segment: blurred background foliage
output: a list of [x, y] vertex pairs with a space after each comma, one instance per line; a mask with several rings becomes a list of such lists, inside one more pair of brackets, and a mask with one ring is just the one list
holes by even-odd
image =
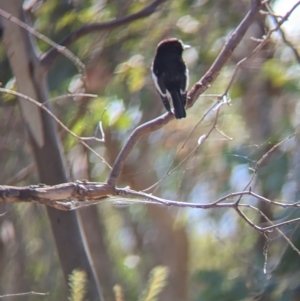
[[[277, 232], [270, 233], [269, 256], [265, 275], [263, 249], [266, 239], [251, 228], [232, 211], [223, 209], [204, 210], [169, 208], [138, 204], [125, 205], [122, 199], [114, 202], [104, 201], [93, 207], [99, 227], [98, 231], [84, 232], [88, 239], [95, 239], [97, 248], [90, 250], [94, 262], [101, 262], [97, 272], [107, 301], [113, 300], [113, 286], [117, 283], [121, 285], [127, 300], [136, 300], [144, 288], [150, 270], [157, 265], [168, 266], [170, 275], [160, 300], [229, 300], [300, 300], [299, 257], [287, 244]], [[225, 90], [238, 62], [250, 53], [258, 44], [251, 37], [260, 38], [275, 24], [270, 17], [261, 14], [251, 27], [216, 81], [187, 113], [188, 117], [183, 120], [174, 120], [163, 128], [141, 139], [128, 159], [119, 185], [128, 185], [141, 191], [160, 181], [153, 191], [156, 195], [173, 200], [206, 203], [213, 201], [228, 193], [242, 190], [249, 180], [256, 162], [274, 145], [294, 132], [299, 119], [299, 63], [289, 47], [277, 32], [267, 45], [240, 69], [236, 80], [229, 93], [230, 105], [222, 107], [218, 120], [218, 131], [214, 131], [200, 148], [194, 152], [199, 137], [208, 133], [215, 119], [215, 111], [211, 111], [199, 126], [199, 121]], [[100, 120], [102, 121], [106, 143], [90, 142], [91, 146], [111, 164], [135, 127], [162, 114], [164, 109], [152, 82], [150, 68], [158, 41], [168, 37], [178, 37], [192, 47], [183, 54], [190, 71], [190, 86], [200, 79], [214, 61], [229, 36], [244, 17], [250, 6], [250, 1], [218, 1], [168, 1], [149, 17], [135, 21], [126, 26], [87, 35], [79, 39], [68, 48], [86, 64], [85, 82], [79, 73], [75, 65], [62, 55], [50, 67], [48, 81], [53, 106], [57, 117], [75, 133], [82, 136], [94, 136]], [[65, 288], [45, 210], [42, 206], [21, 204], [14, 206], [1, 204], [0, 230], [0, 294], [29, 291], [48, 292], [47, 300], [61, 300]], [[106, 21], [133, 13], [148, 5], [150, 1], [121, 0], [107, 1], [103, 0], [43, 1], [35, 0], [27, 12], [35, 29], [57, 42], [74, 30], [86, 24]], [[0, 118], [0, 183], [21, 186], [39, 183], [33, 164], [34, 159], [27, 143], [16, 98], [1, 95]], [[297, 144], [291, 139], [278, 148], [259, 169], [252, 190], [270, 199], [285, 202], [298, 201], [294, 155]], [[58, 128], [72, 180], [87, 179], [93, 181], [105, 181], [109, 171], [106, 165], [80, 145], [73, 138]], [[298, 210], [284, 210], [261, 204], [249, 197], [244, 197], [243, 202], [259, 207], [272, 221], [298, 217]], [[0, 81], [5, 87], [13, 88], [13, 78], [4, 49], [0, 43]], [[289, 40], [299, 52], [299, 25], [291, 17], [284, 29]], [[299, 231], [296, 224], [281, 229], [299, 248], [300, 240]], [[292, 5], [292, 1], [278, 0], [270, 2], [277, 14], [283, 15]], [[96, 93], [98, 98], [61, 96], [70, 92]], [[245, 209], [253, 221], [262, 225], [266, 222], [249, 209]], [[39, 39], [36, 44], [42, 53], [51, 47]], [[84, 226], [93, 225], [94, 218], [81, 216]], [[31, 296], [26, 300], [39, 300], [45, 297]], [[176, 166], [173, 172], [165, 178], [166, 172]], [[299, 18], [299, 9], [292, 14]], [[192, 151], [192, 156], [184, 160]]]

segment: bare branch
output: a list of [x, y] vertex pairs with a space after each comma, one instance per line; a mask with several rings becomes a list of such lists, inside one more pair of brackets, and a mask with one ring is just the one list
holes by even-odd
[[3, 88], [0, 88], [0, 92], [14, 95], [19, 97], [34, 104], [38, 107], [42, 109], [49, 114], [50, 117], [54, 119], [54, 121], [58, 123], [61, 127], [75, 138], [83, 145], [98, 157], [105, 164], [111, 169], [111, 168], [107, 161], [101, 156], [93, 149], [87, 144], [82, 140], [90, 140], [92, 139], [97, 141], [102, 142], [102, 140], [95, 137], [87, 137], [82, 139], [81, 137], [77, 135], [73, 132], [56, 117], [45, 105], [24, 94], [7, 89]]
[[[294, 54], [295, 57], [299, 65], [300, 63], [300, 55], [297, 50], [295, 46], [288, 40], [284, 31], [280, 28], [279, 27], [279, 31], [282, 37], [282, 39], [287, 46], [290, 47], [290, 48]], [[279, 22], [277, 21], [276, 21], [277, 23]]]
[[4, 295], [0, 295], [0, 298], [17, 297], [22, 296], [35, 295], [42, 296], [46, 296], [50, 294], [48, 293], [41, 293], [32, 291], [30, 292], [20, 293], [10, 294]]
[[[72, 98], [79, 97], [83, 97], [96, 98], [99, 96], [95, 94], [83, 93], [67, 93], [69, 94], [60, 95], [56, 97], [49, 99], [49, 102], [56, 101], [60, 100], [61, 99]], [[44, 104], [46, 103], [45, 101]]]
[[[276, 230], [286, 241], [296, 253], [300, 256], [300, 251], [298, 249], [286, 235], [280, 229], [276, 228]], [[253, 206], [249, 205], [250, 208], [256, 211], [265, 218], [266, 221], [272, 225], [274, 225], [272, 221], [259, 209]]]
[[[289, 136], [276, 144], [269, 150], [257, 161], [253, 170], [254, 172], [251, 177], [249, 181], [244, 188], [243, 191], [245, 191], [251, 187], [250, 185], [251, 185], [257, 174], [258, 169], [259, 167], [266, 159], [268, 157], [278, 148], [285, 142], [295, 136], [295, 133], [294, 133]], [[267, 199], [261, 197], [262, 202], [263, 201], [267, 201]], [[269, 201], [272, 202], [274, 204], [276, 204], [276, 202]]]
[[[282, 39], [287, 46], [290, 47], [290, 48], [294, 54], [295, 57], [298, 63], [300, 64], [300, 55], [297, 50], [291, 42], [289, 41], [288, 40], [285, 33], [281, 27], [278, 30], [282, 38]], [[268, 12], [272, 17], [273, 21], [275, 22], [277, 26], [279, 25], [278, 18], [278, 16], [274, 15], [272, 9], [268, 3], [266, 6], [267, 10], [268, 8]]]
[[174, 118], [174, 114], [167, 112], [161, 116], [148, 122], [141, 125], [134, 130], [123, 147], [114, 163], [110, 174], [107, 181], [110, 185], [115, 186], [119, 176], [123, 169], [125, 161], [131, 152], [137, 142], [141, 137], [159, 129], [169, 122]]
[[[200, 81], [194, 85], [188, 95], [188, 107], [191, 107], [199, 97], [217, 77], [220, 71], [232, 54], [233, 51], [241, 40], [248, 29], [254, 20], [261, 6], [261, 0], [252, 0], [252, 5], [250, 10], [246, 16], [241, 22], [237, 29], [230, 37], [212, 66]], [[168, 112], [161, 116], [136, 128], [127, 141], [120, 152], [114, 164], [107, 181], [110, 185], [115, 186], [124, 166], [125, 161], [140, 137], [150, 133], [160, 128], [172, 120], [174, 117], [172, 113]]]
[[34, 163], [30, 163], [28, 166], [19, 171], [16, 175], [9, 179], [6, 183], [8, 185], [14, 185], [19, 182], [26, 178], [29, 175], [34, 171], [35, 165]]
[[[111, 30], [139, 19], [144, 18], [152, 14], [157, 8], [160, 5], [167, 0], [156, 0], [138, 12], [124, 17], [106, 22], [100, 23], [96, 23], [85, 25], [78, 29], [72, 32], [61, 41], [60, 41], [59, 45], [63, 46], [67, 46], [71, 44], [81, 37], [87, 34], [104, 30]], [[41, 61], [42, 64], [45, 68], [49, 68], [55, 59], [58, 57], [59, 53], [56, 48], [52, 48], [42, 56]]]
[[[216, 116], [215, 116], [213, 124], [207, 134], [203, 135], [200, 142], [198, 139], [198, 143], [196, 147], [184, 158], [175, 166], [173, 166], [179, 153], [184, 147], [184, 146], [191, 135], [191, 132], [189, 135], [186, 139], [183, 145], [177, 153], [165, 175], [158, 181], [149, 187], [143, 190], [143, 192], [148, 192], [153, 188], [157, 187], [157, 185], [161, 183], [164, 179], [170, 175], [180, 166], [186, 161], [190, 162], [198, 150], [208, 138], [210, 136], [214, 129], [216, 129], [219, 113], [221, 106], [219, 106], [216, 111]], [[200, 121], [200, 122], [198, 122], [196, 126], [198, 126], [200, 123], [205, 117], [213, 108], [210, 108], [204, 115]], [[155, 189], [152, 193], [153, 193], [157, 192], [156, 191]], [[193, 130], [192, 133], [195, 129], [195, 126]]]
[[[63, 207], [63, 210], [70, 210], [75, 208], [70, 206], [70, 204], [64, 207], [62, 204], [66, 204], [70, 201], [76, 200], [80, 202], [88, 201], [90, 203], [94, 203], [103, 198], [107, 198], [111, 196], [121, 196], [125, 198], [135, 198], [137, 202], [149, 201], [153, 203], [169, 206], [182, 207], [186, 207], [202, 209], [206, 209], [218, 207], [231, 208], [235, 208], [238, 206], [248, 206], [245, 204], [237, 204], [238, 201], [226, 202], [229, 200], [243, 196], [251, 196], [261, 201], [284, 208], [291, 207], [296, 208], [300, 208], [300, 202], [290, 203], [281, 203], [269, 200], [251, 191], [242, 191], [228, 194], [210, 203], [202, 203], [180, 202], [164, 199], [142, 192], [134, 191], [127, 187], [125, 188], [115, 188], [107, 183], [103, 183], [83, 181], [78, 181], [50, 186], [42, 184], [23, 187], [4, 186], [0, 186], [0, 202], [14, 203], [23, 202], [34, 202], [51, 206], [59, 204]], [[258, 228], [259, 231], [269, 230], [266, 228]]]
[[257, 161], [256, 168], [256, 170], [258, 166], [261, 165], [264, 160], [279, 147], [288, 140], [292, 138], [297, 134], [294, 133], [292, 134], [281, 141], [279, 142], [275, 145], [261, 157], [259, 161]]
[[228, 85], [224, 93], [225, 94], [227, 94], [231, 87], [237, 75], [238, 71], [244, 63], [248, 60], [253, 56], [266, 45], [269, 40], [271, 36], [275, 31], [279, 30], [281, 26], [284, 22], [288, 20], [289, 17], [292, 13], [297, 7], [299, 4], [300, 6], [300, 1], [298, 1], [291, 9], [291, 10], [287, 12], [285, 16], [281, 18], [281, 20], [276, 22], [277, 24], [275, 27], [270, 30], [269, 31], [260, 41], [259, 45], [247, 56], [237, 63], [234, 72]]
[[[293, 219], [278, 223], [269, 222], [272, 224], [266, 227], [261, 227], [252, 222], [240, 209], [244, 207], [259, 211], [259, 209], [249, 204], [240, 204], [241, 197], [246, 196], [251, 196], [261, 201], [284, 208], [289, 207], [300, 208], [300, 202], [290, 203], [281, 203], [272, 201], [250, 191], [244, 191], [232, 193], [224, 196], [216, 201], [209, 203], [201, 203], [181, 202], [164, 199], [143, 192], [131, 190], [130, 188], [115, 188], [107, 183], [98, 183], [83, 181], [78, 181], [74, 182], [50, 186], [41, 184], [24, 187], [0, 186], [0, 202], [12, 203], [29, 202], [50, 206], [60, 210], [73, 210], [80, 207], [97, 203], [102, 200], [114, 200], [114, 196], [122, 197], [125, 201], [129, 198], [129, 202], [140, 203], [149, 203], [167, 206], [171, 206], [185, 208], [208, 209], [215, 208], [232, 208], [252, 227], [256, 230], [262, 233], [270, 231], [286, 225], [300, 222], [300, 218]], [[237, 198], [237, 200], [229, 202], [227, 201]]]
[[222, 68], [231, 56], [234, 50], [241, 41], [245, 34], [248, 29], [255, 19], [261, 8], [261, 0], [252, 0], [252, 4], [250, 10], [240, 24], [232, 34], [229, 39], [224, 46], [219, 55], [211, 67], [201, 79], [192, 88], [188, 95], [188, 107], [191, 107], [195, 102], [199, 96], [199, 95], [203, 93], [218, 76]]
[[40, 33], [33, 28], [14, 16], [1, 9], [0, 10], [0, 15], [5, 18], [11, 21], [27, 31], [38, 38], [44, 41], [53, 47], [57, 53], [61, 53], [71, 60], [80, 70], [82, 73], [85, 69], [85, 65], [80, 61], [80, 59], [76, 56], [69, 50], [67, 48], [57, 44], [46, 36]]
[[83, 201], [88, 200], [92, 203], [102, 198], [106, 198], [111, 195], [115, 194], [114, 190], [110, 186], [105, 183], [82, 182], [78, 181], [73, 183], [68, 183], [51, 186], [43, 185], [45, 184], [26, 186], [28, 187], [0, 186], [0, 202], [12, 203], [29, 202], [46, 205], [62, 210], [70, 210], [74, 209], [73, 200]]

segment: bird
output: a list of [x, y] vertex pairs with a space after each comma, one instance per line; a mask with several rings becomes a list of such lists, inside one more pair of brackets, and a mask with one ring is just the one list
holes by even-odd
[[171, 111], [170, 103], [172, 102], [174, 110], [174, 114], [177, 119], [185, 118], [186, 114], [185, 109], [187, 97], [187, 92], [189, 81], [189, 72], [182, 58], [182, 54], [184, 50], [190, 48], [190, 46], [185, 44], [180, 40], [176, 38], [164, 39], [158, 44], [155, 57], [153, 61], [151, 69], [152, 73], [152, 77], [157, 90], [167, 111]]

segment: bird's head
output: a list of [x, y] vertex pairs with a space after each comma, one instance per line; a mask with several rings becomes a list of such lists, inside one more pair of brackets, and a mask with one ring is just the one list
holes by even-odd
[[160, 42], [157, 47], [157, 53], [175, 53], [181, 55], [183, 51], [184, 50], [190, 48], [190, 46], [189, 45], [185, 45], [181, 40], [174, 38], [169, 38], [171, 39], [166, 39]]

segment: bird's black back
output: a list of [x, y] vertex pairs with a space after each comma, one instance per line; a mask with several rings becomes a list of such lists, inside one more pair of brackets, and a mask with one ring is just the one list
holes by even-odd
[[185, 90], [186, 88], [186, 78], [185, 71], [186, 67], [184, 62], [182, 58], [182, 51], [183, 53], [182, 45], [177, 41], [172, 42], [174, 43], [169, 42], [164, 44], [159, 45], [157, 49], [157, 53], [153, 63], [153, 71], [158, 78], [163, 82], [165, 86], [168, 90], [172, 89]]
[[171, 111], [170, 102], [174, 103], [173, 104], [175, 117], [178, 119], [186, 117], [185, 107], [186, 103], [186, 93], [188, 81], [188, 71], [182, 58], [182, 54], [185, 46], [177, 39], [169, 39], [163, 41], [158, 45], [155, 58], [154, 59], [152, 67], [152, 76], [157, 89], [160, 95], [164, 105], [167, 111]]

